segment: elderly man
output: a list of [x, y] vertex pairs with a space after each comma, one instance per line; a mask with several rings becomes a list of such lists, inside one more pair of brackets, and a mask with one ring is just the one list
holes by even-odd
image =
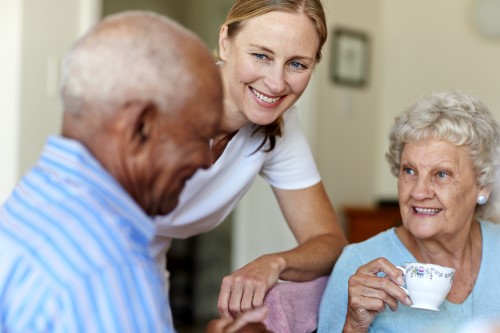
[[[197, 170], [211, 166], [209, 140], [219, 123], [222, 109], [222, 91], [220, 78], [209, 51], [197, 37], [174, 22], [152, 13], [128, 12], [109, 17], [92, 29], [71, 48], [64, 60], [61, 92], [64, 109], [62, 135], [49, 138], [38, 162], [22, 179], [0, 210], [0, 331], [16, 332], [174, 332], [162, 278], [148, 249], [155, 228], [150, 217], [159, 214], [166, 214], [175, 207], [184, 184]], [[235, 331], [240, 327], [237, 323], [214, 321], [211, 332]], [[261, 315], [255, 318], [245, 321], [260, 321]]]

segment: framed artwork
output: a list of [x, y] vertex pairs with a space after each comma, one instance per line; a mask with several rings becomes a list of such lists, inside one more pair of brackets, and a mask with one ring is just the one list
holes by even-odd
[[362, 87], [366, 85], [368, 81], [369, 65], [369, 39], [367, 34], [362, 32], [343, 28], [336, 28], [333, 32], [332, 53], [330, 65], [331, 71], [331, 78], [334, 83], [342, 85], [357, 87]]

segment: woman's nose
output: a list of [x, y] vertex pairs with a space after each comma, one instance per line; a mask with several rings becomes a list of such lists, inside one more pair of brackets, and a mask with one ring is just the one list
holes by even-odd
[[422, 200], [427, 198], [432, 197], [433, 190], [432, 189], [432, 184], [431, 180], [427, 177], [418, 177], [418, 178], [414, 184], [411, 192], [411, 196], [416, 199], [418, 200]]
[[286, 84], [285, 80], [285, 76], [284, 70], [282, 66], [272, 66], [269, 70], [268, 74], [266, 76], [265, 80], [265, 84], [267, 85], [271, 92], [275, 94], [279, 94], [283, 92], [285, 88]]

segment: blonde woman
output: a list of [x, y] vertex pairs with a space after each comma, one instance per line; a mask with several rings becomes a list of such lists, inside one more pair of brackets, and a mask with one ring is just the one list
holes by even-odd
[[280, 280], [305, 281], [328, 274], [346, 242], [345, 238], [323, 185], [305, 137], [299, 126], [295, 104], [306, 88], [316, 65], [321, 57], [321, 50], [327, 36], [327, 28], [323, 9], [320, 0], [273, 0], [237, 0], [220, 29], [218, 62], [224, 86], [224, 107], [221, 126], [212, 139], [212, 167], [197, 173], [187, 184], [181, 195], [178, 207], [169, 216], [157, 218], [156, 256], [162, 258], [172, 238], [184, 238], [208, 231], [216, 227], [233, 209], [259, 174], [269, 183], [287, 222], [298, 243], [297, 247], [283, 252], [264, 255], [224, 278], [221, 288], [218, 305], [222, 317], [235, 316], [244, 310], [261, 306], [266, 292]]

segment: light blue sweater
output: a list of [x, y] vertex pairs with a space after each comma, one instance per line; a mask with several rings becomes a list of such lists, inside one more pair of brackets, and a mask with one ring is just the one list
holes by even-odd
[[[452, 332], [458, 327], [474, 318], [500, 316], [500, 225], [481, 221], [481, 227], [483, 238], [483, 250], [480, 270], [473, 291], [462, 304], [449, 303], [446, 299], [442, 304], [439, 312], [412, 308], [399, 303], [397, 312], [392, 312], [387, 306], [385, 311], [376, 316], [370, 327], [369, 332], [397, 333], [406, 332], [418, 333], [423, 332]], [[401, 242], [392, 228], [360, 243], [348, 245], [334, 267], [323, 296], [320, 307], [318, 333], [329, 333], [342, 332], [347, 310], [348, 296], [348, 278], [354, 274], [358, 267], [376, 258], [383, 257], [396, 265], [404, 265], [404, 263], [417, 261], [414, 257]]]

